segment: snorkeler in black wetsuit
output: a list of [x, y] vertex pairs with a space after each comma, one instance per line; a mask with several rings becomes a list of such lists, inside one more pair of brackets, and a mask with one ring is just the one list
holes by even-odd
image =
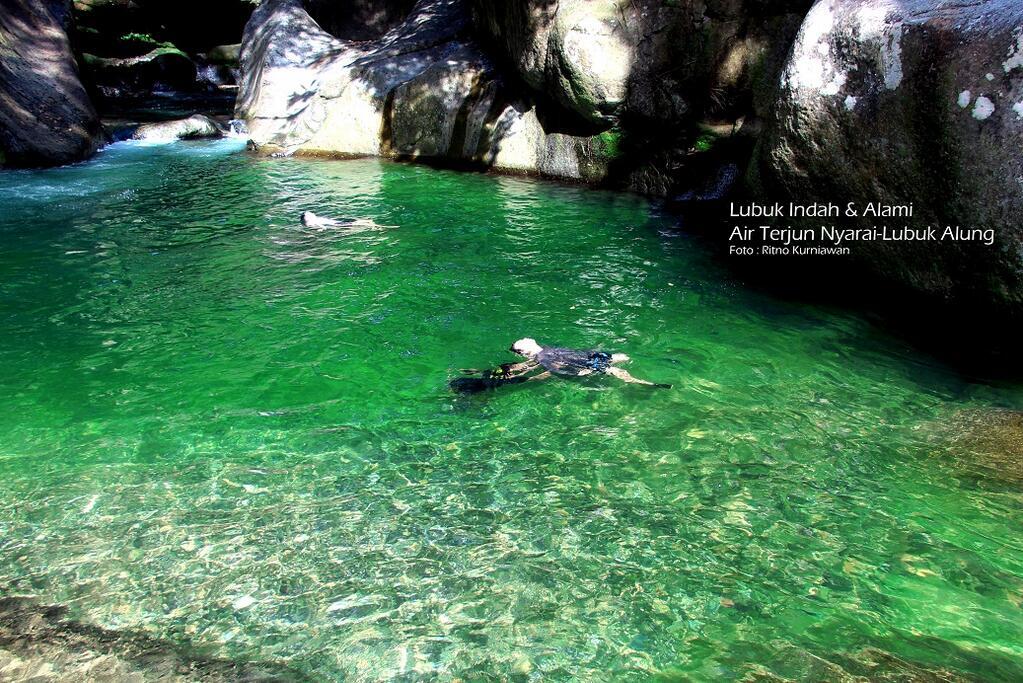
[[[579, 350], [542, 346], [529, 337], [516, 341], [509, 350], [526, 358], [524, 362], [502, 365], [498, 369], [485, 371], [481, 378], [460, 378], [450, 382], [452, 389], [465, 393], [473, 393], [504, 385], [547, 379], [553, 375], [579, 377], [595, 374], [607, 374], [627, 382], [662, 388], [671, 388], [671, 384], [659, 384], [638, 379], [616, 365], [630, 360], [626, 354], [613, 354], [592, 350]], [[529, 376], [530, 372], [541, 368], [543, 372]]]

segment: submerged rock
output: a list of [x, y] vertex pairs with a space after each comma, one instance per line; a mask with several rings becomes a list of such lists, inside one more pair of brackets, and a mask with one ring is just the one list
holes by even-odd
[[21, 0], [4, 0], [0, 18], [0, 165], [21, 166], [44, 166], [64, 164], [88, 157], [95, 151], [100, 128], [98, 116], [80, 80], [63, 23], [67, 16], [67, 3], [57, 1]]
[[372, 42], [345, 40], [324, 32], [299, 0], [267, 0], [256, 9], [246, 29], [241, 55], [242, 73], [236, 116], [246, 121], [254, 144], [265, 151], [355, 155], [375, 155], [468, 162], [495, 168], [598, 181], [606, 172], [608, 159], [596, 138], [546, 132], [531, 101], [522, 97], [502, 79], [492, 61], [470, 40], [468, 16], [461, 0], [420, 0], [406, 19]]
[[[783, 73], [771, 123], [762, 140], [750, 177], [759, 193], [773, 202], [787, 196], [802, 202], [827, 202], [913, 206], [912, 218], [887, 222], [893, 228], [934, 226], [941, 234], [947, 226], [995, 230], [995, 245], [985, 244], [983, 239], [945, 239], [922, 242], [858, 241], [853, 254], [864, 268], [886, 280], [961, 306], [1023, 312], [1023, 180], [1023, 5], [1015, 0], [953, 1], [915, 0], [893, 3], [876, 0], [820, 0], [808, 14]], [[869, 219], [861, 228], [886, 223]]]
[[184, 119], [142, 124], [132, 133], [131, 138], [137, 140], [162, 140], [212, 138], [220, 138], [226, 135], [226, 129], [212, 118], [200, 114], [196, 114]]
[[959, 473], [971, 472], [1018, 485], [1023, 485], [1023, 411], [1003, 409], [959, 411], [944, 421], [930, 426], [941, 446], [939, 453], [945, 460], [956, 467]]
[[40, 605], [29, 598], [0, 598], [0, 678], [11, 683], [43, 683], [62, 681], [116, 681], [176, 683], [226, 683], [230, 681], [300, 682], [310, 680], [305, 675], [278, 664], [262, 664], [211, 657], [192, 650], [186, 643], [173, 643], [142, 634], [109, 630], [68, 619], [66, 608], [59, 606]]

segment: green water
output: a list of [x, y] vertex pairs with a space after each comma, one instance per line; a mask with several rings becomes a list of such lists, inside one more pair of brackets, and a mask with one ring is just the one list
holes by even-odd
[[[233, 142], [114, 146], [89, 163], [55, 170], [0, 174], [0, 593], [65, 603], [82, 622], [141, 632], [221, 656], [283, 663], [318, 680], [723, 680], [773, 675], [818, 680], [942, 669], [990, 680], [1023, 678], [1023, 488], [980, 460], [943, 448], [933, 434], [961, 411], [1023, 406], [1021, 387], [974, 384], [850, 313], [798, 305], [749, 290], [713, 263], [699, 244], [670, 230], [671, 220], [638, 198], [518, 179], [463, 174], [374, 161], [261, 160]], [[458, 369], [511, 361], [507, 345], [528, 334], [544, 343], [625, 351], [634, 375], [676, 385], [669, 392], [607, 381], [550, 381], [464, 399], [445, 389]], [[306, 230], [295, 219], [307, 207], [325, 215], [368, 216], [395, 229], [354, 233]]]

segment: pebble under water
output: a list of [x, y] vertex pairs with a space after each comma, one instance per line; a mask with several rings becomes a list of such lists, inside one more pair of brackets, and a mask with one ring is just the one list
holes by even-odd
[[[707, 680], [793, 678], [832, 680], [848, 675], [905, 680], [932, 672], [991, 680], [1023, 680], [1023, 483], [942, 432], [962, 416], [1023, 407], [1023, 387], [972, 382], [851, 313], [785, 301], [744, 287], [655, 207], [637, 197], [541, 182], [382, 162], [255, 158], [233, 141], [162, 144], [117, 143], [86, 163], [53, 170], [0, 173], [0, 593], [66, 604], [75, 619], [235, 659], [280, 662], [317, 680]], [[460, 370], [516, 360], [505, 349], [523, 335], [550, 344], [626, 352], [635, 376], [675, 384], [670, 392], [600, 380], [553, 380], [464, 398], [445, 386]], [[297, 219], [306, 208], [327, 216], [365, 216], [395, 229], [356, 231], [307, 229]]]

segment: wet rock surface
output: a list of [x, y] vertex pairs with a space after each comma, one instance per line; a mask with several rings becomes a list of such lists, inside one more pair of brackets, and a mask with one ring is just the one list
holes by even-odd
[[0, 16], [0, 166], [44, 166], [64, 164], [85, 158], [95, 150], [100, 129], [98, 116], [81, 82], [65, 29], [68, 5], [60, 1], [5, 0]]

